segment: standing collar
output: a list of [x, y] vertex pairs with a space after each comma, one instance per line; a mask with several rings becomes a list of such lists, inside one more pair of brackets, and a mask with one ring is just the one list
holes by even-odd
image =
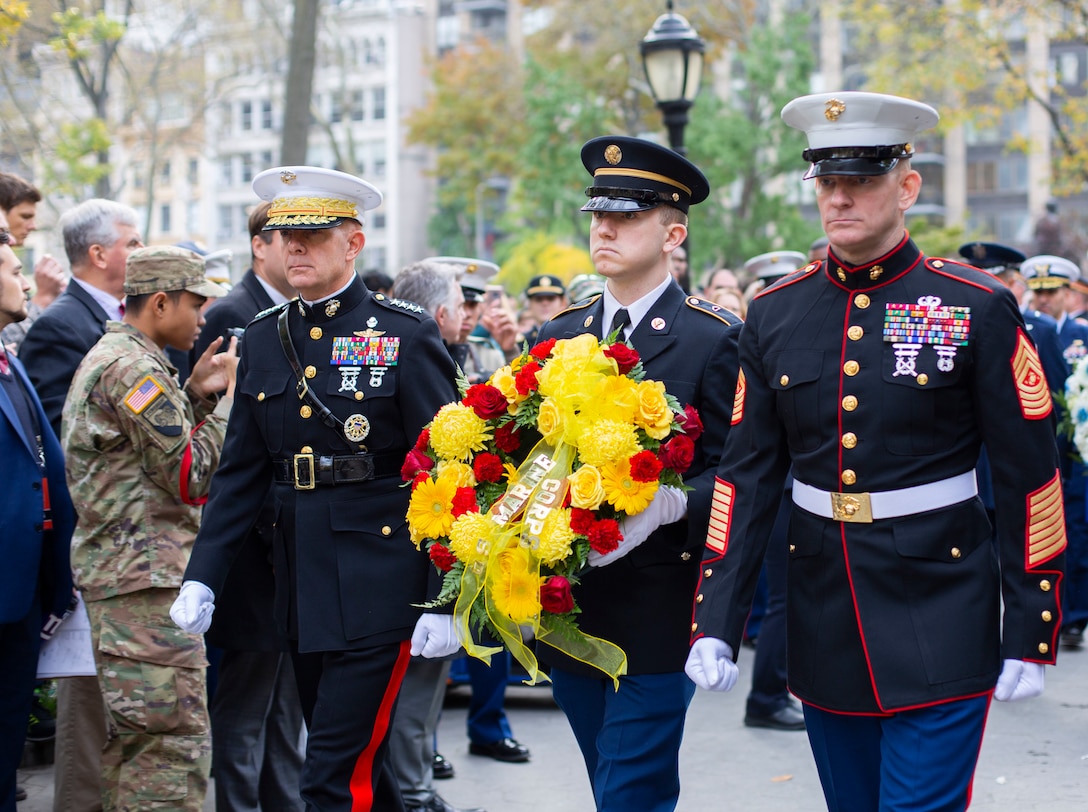
[[368, 290], [357, 274], [353, 274], [350, 281], [345, 287], [334, 293], [315, 302], [309, 303], [300, 298], [296, 302], [297, 307], [306, 322], [321, 323], [335, 319], [339, 314], [352, 310], [370, 295]]
[[860, 265], [855, 266], [845, 262], [834, 255], [834, 247], [830, 247], [824, 273], [838, 286], [851, 290], [861, 290], [880, 286], [900, 276], [915, 267], [923, 258], [922, 253], [910, 238], [909, 234], [904, 231], [904, 236], [897, 246], [884, 255]]

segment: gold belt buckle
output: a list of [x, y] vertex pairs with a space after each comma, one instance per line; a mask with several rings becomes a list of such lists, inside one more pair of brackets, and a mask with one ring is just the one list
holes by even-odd
[[832, 503], [832, 518], [837, 521], [857, 523], [873, 523], [870, 494], [866, 492], [860, 493], [841, 493], [833, 492], [830, 494]]
[[[293, 460], [294, 488], [297, 490], [311, 490], [316, 488], [314, 457], [313, 453], [294, 454]], [[306, 478], [300, 476], [300, 472], [305, 472]]]

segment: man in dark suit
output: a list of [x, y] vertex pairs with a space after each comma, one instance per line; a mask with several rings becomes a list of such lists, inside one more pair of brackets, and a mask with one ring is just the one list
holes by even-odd
[[[83, 358], [105, 332], [106, 320], [120, 320], [123, 314], [125, 262], [131, 252], [143, 246], [137, 226], [137, 213], [130, 207], [104, 199], [90, 199], [65, 212], [58, 221], [73, 278], [64, 293], [47, 308], [29, 329], [19, 352], [55, 434], [60, 435], [62, 410], [74, 372]], [[105, 742], [106, 721], [97, 677], [68, 677], [58, 681], [57, 735], [55, 749], [55, 808], [56, 812], [94, 812], [103, 809], [99, 789], [101, 778], [100, 754]]]
[[[0, 702], [0, 811], [16, 812], [16, 772], [22, 758], [41, 639], [54, 631], [58, 620], [68, 611], [73, 592], [68, 548], [76, 520], [66, 485], [61, 448], [23, 366], [0, 346], [0, 456], [4, 461], [5, 488], [0, 489], [0, 556], [5, 564], [0, 570]], [[25, 318], [29, 283], [21, 272], [21, 264], [10, 247], [5, 222], [0, 243], [0, 329]]]
[[669, 256], [687, 236], [687, 210], [708, 196], [709, 186], [699, 169], [673, 151], [641, 139], [613, 136], [592, 139], [582, 147], [582, 162], [593, 177], [584, 211], [591, 212], [590, 249], [597, 272], [607, 279], [605, 292], [572, 306], [541, 327], [538, 340], [562, 339], [589, 332], [605, 338], [615, 330], [638, 351], [648, 378], [663, 382], [667, 393], [700, 414], [704, 431], [695, 441], [693, 462], [684, 477], [690, 493], [663, 487], [645, 512], [623, 520], [620, 548], [606, 556], [590, 555], [591, 570], [575, 590], [581, 630], [619, 645], [628, 657], [628, 671], [615, 691], [605, 675], [545, 646], [538, 646], [539, 657], [550, 664], [554, 696], [570, 722], [586, 763], [598, 810], [666, 812], [675, 808], [679, 792], [678, 757], [686, 711], [695, 688], [683, 673], [690, 629], [690, 604], [698, 574], [700, 551], [708, 522], [714, 474], [730, 424], [732, 400], [721, 395], [735, 385], [740, 319], [720, 306], [686, 295], [669, 271]]
[[[847, 91], [809, 95], [791, 101], [782, 111], [784, 122], [806, 132], [817, 206], [830, 243], [827, 261], [812, 263], [753, 298], [740, 342], [741, 381], [735, 391], [733, 425], [716, 479], [712, 513], [696, 596], [687, 674], [703, 689], [728, 690], [736, 682], [735, 656], [787, 473], [794, 475], [788, 542], [787, 648], [790, 690], [802, 700], [808, 735], [829, 810], [892, 809], [934, 812], [966, 808], [991, 699], [1017, 701], [1043, 692], [1044, 665], [1054, 662], [1059, 631], [1065, 537], [1052, 397], [1013, 294], [990, 275], [952, 260], [927, 258], [905, 229], [905, 213], [918, 199], [923, 178], [909, 163], [919, 133], [936, 125], [938, 113], [925, 103], [882, 94]], [[978, 492], [975, 468], [983, 442], [989, 451], [996, 497], [997, 544]]]
[[[217, 810], [300, 809], [299, 780], [303, 757], [299, 745], [303, 716], [286, 641], [277, 631], [273, 616], [274, 580], [271, 564], [274, 503], [268, 498], [230, 569], [213, 621], [206, 635], [208, 644], [221, 649], [210, 709], [212, 736], [212, 766]], [[192, 363], [219, 336], [227, 347], [233, 331], [240, 331], [258, 314], [295, 296], [284, 273], [282, 237], [278, 231], [262, 231], [267, 222], [270, 203], [262, 202], [249, 216], [252, 265], [240, 282], [206, 311], [204, 327], [190, 355]]]
[[265, 501], [272, 479], [275, 516], [273, 559], [276, 584], [274, 618], [289, 639], [302, 706], [309, 731], [301, 794], [306, 805], [329, 812], [404, 809], [396, 786], [384, 765], [390, 721], [409, 657], [450, 655], [459, 648], [451, 616], [422, 612], [418, 605], [438, 594], [439, 580], [427, 557], [412, 546], [405, 517], [410, 494], [399, 478], [406, 453], [440, 408], [455, 399], [454, 366], [433, 321], [418, 306], [369, 292], [353, 268], [364, 247], [363, 213], [380, 205], [382, 193], [364, 180], [334, 170], [297, 166], [265, 170], [254, 179], [254, 192], [273, 203], [265, 230], [281, 230], [287, 279], [301, 296], [251, 321], [242, 340], [238, 390], [219, 467], [180, 593], [170, 615], [187, 632], [205, 632], [232, 562]]

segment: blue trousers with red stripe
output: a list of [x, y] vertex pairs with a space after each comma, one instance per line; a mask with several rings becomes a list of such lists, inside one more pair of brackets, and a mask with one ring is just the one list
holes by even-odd
[[300, 699], [309, 733], [301, 781], [301, 796], [308, 810], [323, 812], [405, 812], [395, 780], [385, 765], [391, 717], [409, 659], [409, 641], [398, 643], [358, 650], [308, 653], [292, 652]]
[[882, 716], [864, 716], [837, 714], [804, 705], [807, 730], [829, 812], [962, 812], [967, 808], [990, 701], [990, 694]]

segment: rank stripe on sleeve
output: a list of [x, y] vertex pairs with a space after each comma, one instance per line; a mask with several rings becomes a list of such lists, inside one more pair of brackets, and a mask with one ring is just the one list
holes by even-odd
[[713, 493], [706, 546], [713, 551], [720, 554], [724, 554], [728, 545], [728, 539], [731, 520], [731, 510], [735, 494], [735, 487], [730, 483], [716, 479]]
[[1026, 546], [1026, 569], [1031, 570], [1050, 560], [1062, 552], [1066, 546], [1065, 521], [1062, 494], [1060, 483], [1060, 473], [1056, 471], [1054, 477], [1043, 487], [1029, 494], [1027, 499]]
[[736, 425], [741, 422], [743, 416], [746, 391], [746, 380], [743, 369], [739, 369], [735, 393], [732, 417], [730, 425]]
[[1027, 419], [1040, 419], [1050, 416], [1052, 409], [1052, 402], [1050, 392], [1036, 348], [1023, 330], [1018, 329], [1017, 347], [1011, 360], [1012, 369], [1023, 416]]

